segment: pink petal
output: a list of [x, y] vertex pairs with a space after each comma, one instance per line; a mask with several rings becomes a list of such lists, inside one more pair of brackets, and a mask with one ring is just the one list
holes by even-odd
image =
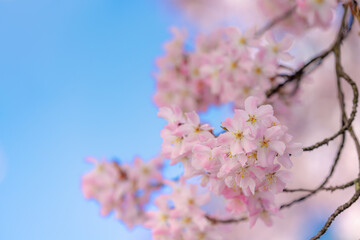
[[257, 118], [261, 118], [269, 115], [273, 115], [274, 114], [273, 107], [270, 105], [263, 105], [259, 107], [256, 112], [256, 116]]
[[278, 162], [283, 166], [288, 169], [290, 169], [293, 165], [292, 161], [290, 160], [289, 156], [285, 155], [281, 156], [278, 157]]
[[228, 145], [234, 141], [234, 135], [232, 133], [228, 132], [224, 133], [221, 133], [223, 134], [219, 135], [218, 139], [218, 143], [221, 145]]
[[283, 132], [280, 126], [273, 126], [275, 127], [268, 128], [265, 132], [264, 136], [266, 140], [278, 139], [279, 137], [283, 135]]
[[190, 112], [184, 114], [187, 116], [187, 117], [190, 123], [196, 126], [200, 124], [200, 120], [199, 117], [195, 111]]
[[233, 123], [233, 119], [231, 118], [227, 118], [222, 122], [222, 126], [224, 126], [228, 131], [233, 132], [237, 130], [235, 128], [234, 130]]
[[251, 152], [255, 150], [257, 146], [256, 145], [254, 142], [245, 138], [245, 140], [244, 138], [241, 142], [242, 146], [246, 153], [247, 153]]
[[244, 153], [244, 151], [240, 143], [240, 141], [237, 141], [233, 142], [230, 146], [230, 150], [232, 155], [241, 154], [239, 153]]
[[293, 43], [293, 39], [290, 35], [286, 35], [281, 41], [281, 50], [286, 51], [284, 50], [288, 50], [292, 47]]
[[245, 108], [246, 112], [250, 113], [250, 114], [255, 112], [257, 110], [258, 98], [251, 96], [249, 97], [245, 100]]
[[272, 141], [271, 140], [270, 145], [269, 147], [280, 155], [283, 155], [286, 148], [286, 145], [281, 141]]

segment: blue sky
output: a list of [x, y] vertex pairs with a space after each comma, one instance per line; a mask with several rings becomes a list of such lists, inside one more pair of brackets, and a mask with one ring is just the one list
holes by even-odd
[[129, 162], [136, 154], [148, 159], [158, 152], [161, 141], [159, 134], [164, 122], [156, 117], [157, 110], [151, 100], [154, 89], [154, 81], [151, 75], [155, 71], [154, 60], [162, 51], [162, 43], [170, 37], [169, 28], [176, 21], [157, 0], [134, 0], [130, 1], [108, 0], [0, 0], [0, 162], [0, 173], [6, 168], [0, 184], [0, 239], [89, 239], [149, 239], [149, 232], [140, 228], [130, 232], [112, 217], [104, 219], [99, 216], [99, 208], [96, 203], [84, 200], [80, 190], [80, 176], [92, 167], [83, 161], [86, 156], [118, 158]]
[[[83, 160], [87, 156], [115, 158], [130, 162], [136, 154], [148, 160], [158, 153], [161, 142], [159, 134], [164, 122], [156, 116], [157, 110], [151, 99], [155, 90], [152, 75], [156, 69], [154, 65], [155, 58], [163, 53], [162, 44], [170, 38], [169, 27], [182, 23], [158, 0], [134, 0], [130, 1], [108, 0], [0, 0], [0, 230], [0, 239], [32, 239], [37, 240], [90, 239], [150, 239], [149, 231], [138, 227], [130, 232], [119, 222], [112, 217], [100, 218], [98, 205], [83, 198], [80, 188], [80, 177], [92, 167]], [[220, 121], [229, 107], [220, 111], [213, 109], [204, 118]]]

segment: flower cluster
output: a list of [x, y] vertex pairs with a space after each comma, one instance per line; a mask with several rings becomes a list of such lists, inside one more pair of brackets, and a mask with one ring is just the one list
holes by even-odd
[[115, 210], [116, 217], [120, 219], [130, 228], [137, 224], [142, 224], [146, 217], [144, 210], [145, 205], [148, 203], [150, 195], [153, 191], [160, 188], [162, 184], [161, 165], [161, 159], [157, 158], [145, 163], [139, 158], [135, 158], [133, 166], [125, 164], [120, 165], [115, 162], [104, 161], [99, 162], [93, 158], [87, 159], [96, 165], [94, 169], [83, 177], [82, 182], [82, 187], [83, 193], [86, 198], [92, 198], [98, 201], [102, 207], [101, 214], [106, 215]]
[[155, 102], [159, 107], [176, 105], [185, 111], [205, 111], [210, 104], [220, 104], [232, 102], [236, 108], [243, 107], [244, 100], [249, 96], [256, 96], [262, 101], [266, 100], [274, 104], [277, 111], [285, 106], [282, 96], [286, 96], [289, 105], [289, 91], [285, 88], [275, 97], [267, 100], [265, 94], [267, 90], [284, 80], [277, 75], [288, 70], [282, 63], [292, 60], [292, 56], [288, 52], [292, 45], [292, 39], [287, 35], [280, 41], [276, 41], [271, 33], [267, 33], [261, 38], [256, 37], [255, 29], [243, 32], [234, 27], [227, 27], [215, 31], [207, 35], [199, 35], [193, 51], [185, 48], [186, 34], [177, 29], [173, 29], [174, 39], [165, 45], [166, 55], [157, 60], [159, 71], [156, 75], [157, 92], [154, 97]]
[[174, 182], [167, 181], [166, 183], [174, 189], [171, 194], [159, 196], [155, 201], [158, 208], [158, 211], [148, 211], [148, 220], [144, 225], [152, 229], [153, 239], [158, 240], [164, 240], [173, 239], [178, 240], [182, 239], [193, 240], [205, 239], [210, 240], [218, 240], [222, 239], [220, 234], [214, 231], [210, 221], [206, 217], [206, 213], [201, 208], [204, 204], [208, 202], [210, 198], [209, 194], [205, 194], [199, 195], [197, 192], [197, 185], [185, 184], [184, 180], [178, 184]]
[[285, 30], [295, 33], [303, 33], [307, 29], [315, 27], [319, 27], [325, 29], [329, 27], [333, 19], [334, 11], [338, 4], [338, 2], [344, 3], [349, 1], [327, 0], [258, 0], [258, 4], [265, 14], [266, 14], [272, 19], [280, 15], [290, 11], [295, 8], [288, 17], [281, 22], [281, 25], [287, 29]]
[[227, 118], [222, 123], [222, 127], [226, 131], [218, 136], [212, 135], [212, 128], [207, 124], [201, 124], [198, 115], [194, 112], [182, 114], [178, 108], [162, 108], [158, 115], [168, 120], [169, 124], [162, 130], [161, 135], [163, 139], [163, 153], [165, 157], [170, 158], [172, 163], [183, 162], [185, 171], [183, 175], [187, 178], [195, 176], [201, 176], [201, 182], [203, 186], [208, 186], [209, 190], [215, 194], [224, 196], [228, 200], [226, 209], [235, 214], [246, 214], [249, 218], [252, 226], [259, 216], [267, 225], [271, 224], [270, 215], [276, 214], [278, 209], [275, 203], [274, 196], [283, 190], [290, 177], [290, 173], [281, 169], [281, 166], [288, 169], [292, 167], [290, 156], [298, 155], [302, 152], [300, 144], [292, 142], [292, 137], [287, 132], [287, 128], [279, 122], [273, 113], [272, 105], [263, 105], [258, 108], [258, 99], [252, 96], [245, 99], [245, 110], [236, 109], [233, 118]]

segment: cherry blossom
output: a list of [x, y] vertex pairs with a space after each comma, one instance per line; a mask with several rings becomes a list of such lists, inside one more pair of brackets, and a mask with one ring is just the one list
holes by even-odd
[[320, 26], [327, 27], [331, 22], [333, 15], [333, 11], [337, 4], [337, 0], [298, 0], [297, 3], [298, 9], [298, 13], [306, 18], [310, 26], [311, 25], [317, 24]]
[[290, 11], [294, 10], [291, 15], [286, 18], [283, 22], [279, 24], [282, 28], [295, 34], [300, 35], [304, 33], [307, 29], [319, 27], [325, 29], [327, 29], [331, 24], [333, 19], [334, 11], [338, 4], [339, 1], [345, 3], [350, 1], [326, 0], [258, 0], [258, 4], [265, 14], [272, 18], [277, 17]]
[[[163, 140], [160, 156], [146, 162], [136, 157], [132, 165], [106, 161], [88, 160], [95, 164], [95, 168], [83, 177], [82, 187], [85, 198], [94, 199], [100, 203], [102, 216], [113, 212], [129, 227], [139, 224], [151, 229], [153, 239], [165, 240], [170, 239], [180, 240], [207, 239], [211, 240], [230, 239], [237, 239], [238, 235], [224, 234], [229, 230], [234, 230], [230, 224], [246, 219], [251, 229], [260, 220], [267, 226], [271, 226], [286, 204], [280, 205], [277, 198], [281, 192], [296, 192], [291, 189], [284, 189], [291, 182], [292, 176], [293, 159], [302, 154], [302, 144], [295, 142], [287, 127], [291, 119], [290, 108], [298, 102], [300, 82], [326, 55], [315, 58], [307, 63], [293, 63], [294, 58], [291, 54], [294, 39], [298, 39], [308, 30], [313, 28], [328, 29], [331, 25], [338, 5], [345, 4], [354, 8], [356, 2], [345, 0], [258, 0], [257, 4], [269, 19], [277, 20], [273, 26], [271, 22], [262, 29], [254, 27], [242, 30], [235, 26], [215, 28], [206, 34], [199, 34], [193, 43], [189, 42], [186, 31], [172, 27], [173, 39], [164, 44], [165, 54], [156, 60], [158, 70], [154, 75], [156, 82], [155, 103], [160, 109], [157, 115], [168, 122], [159, 134]], [[198, 112], [206, 111], [209, 106], [225, 104], [231, 102], [235, 113], [218, 124], [224, 131], [215, 135], [212, 126], [201, 121]], [[168, 160], [173, 165], [183, 165], [182, 176], [171, 180], [163, 178], [161, 172], [163, 163]], [[352, 24], [343, 22], [334, 46], [325, 54], [336, 53]], [[208, 211], [206, 206], [212, 197], [222, 200], [224, 214]], [[147, 210], [153, 193], [162, 188], [167, 192], [155, 197], [155, 209]], [[329, 176], [323, 185], [316, 190], [300, 189], [295, 190], [314, 193], [324, 186], [335, 168], [336, 161]], [[345, 131], [341, 130], [338, 135], [351, 130], [350, 125]], [[212, 0], [210, 4], [222, 4]], [[228, 221], [222, 216], [229, 216]], [[356, 116], [353, 111], [350, 116]], [[353, 15], [355, 10], [351, 9]]]
[[[207, 239], [209, 238], [205, 238], [211, 230], [212, 227], [210, 222], [206, 217], [205, 212], [200, 208], [209, 201], [209, 194], [197, 194], [197, 185], [190, 185], [185, 183], [184, 179], [182, 179], [179, 184], [169, 181], [164, 182], [173, 188], [173, 192], [168, 195], [159, 196], [156, 202], [158, 209], [157, 211], [152, 211], [148, 213], [148, 219], [144, 226], [151, 228], [154, 239], [159, 239], [167, 237], [167, 239], [193, 239], [196, 237], [195, 239]], [[209, 239], [223, 239], [219, 235], [215, 234], [214, 238]]]
[[[205, 111], [211, 103], [217, 105], [233, 101], [235, 108], [243, 107], [244, 101], [248, 96], [253, 95], [257, 97], [262, 101], [266, 100], [265, 92], [281, 80], [275, 76], [282, 71], [280, 62], [293, 60], [289, 52], [292, 45], [291, 36], [286, 36], [277, 42], [271, 33], [259, 38], [256, 34], [255, 28], [243, 32], [234, 26], [215, 30], [207, 35], [200, 35], [196, 41], [194, 49], [185, 48], [184, 35], [180, 38], [178, 31], [175, 32], [174, 39], [168, 43], [172, 48], [167, 47], [165, 55], [157, 60], [159, 71], [155, 74], [157, 89], [154, 98], [155, 102], [159, 107], [168, 106], [176, 106], [185, 111]], [[273, 98], [269, 101], [281, 102], [282, 98]], [[288, 97], [288, 103], [292, 99]]]
[[[245, 109], [234, 109], [234, 117], [225, 119], [222, 123], [225, 132], [217, 136], [210, 134], [212, 127], [205, 125], [201, 125], [194, 112], [185, 114], [185, 120], [172, 130], [176, 132], [184, 126], [186, 122], [193, 121], [192, 126], [207, 126], [204, 130], [207, 134], [198, 137], [194, 137], [186, 131], [181, 136], [181, 142], [194, 146], [186, 148], [186, 157], [191, 164], [186, 165], [184, 176], [188, 178], [201, 175], [203, 186], [207, 186], [210, 191], [217, 195], [221, 195], [230, 200], [227, 208], [230, 212], [237, 213], [241, 210], [250, 217], [251, 226], [260, 217], [268, 226], [271, 222], [270, 216], [276, 213], [275, 195], [283, 190], [291, 177], [291, 173], [281, 169], [281, 164], [290, 169], [292, 165], [290, 158], [291, 152], [298, 156], [301, 152], [301, 145], [292, 141], [292, 137], [287, 132], [287, 128], [276, 119], [271, 105], [264, 105], [258, 106], [259, 99], [250, 95], [244, 102]], [[172, 159], [172, 154], [169, 149], [177, 153], [176, 148], [170, 147], [178, 143], [168, 141], [165, 135], [163, 149], [170, 158], [172, 163], [177, 162]], [[165, 108], [160, 112], [169, 112], [171, 108]], [[233, 210], [229, 209], [232, 205], [237, 207]], [[166, 130], [171, 124], [164, 126]], [[177, 154], [173, 158], [178, 158]]]
[[101, 215], [107, 215], [113, 210], [116, 214], [117, 218], [121, 219], [128, 227], [132, 227], [137, 224], [142, 224], [145, 219], [145, 206], [148, 202], [151, 193], [162, 185], [162, 179], [160, 170], [162, 164], [161, 157], [157, 157], [146, 163], [139, 158], [135, 159], [133, 168], [125, 163], [120, 165], [116, 162], [103, 161], [99, 162], [95, 159], [91, 158], [87, 159], [96, 165], [95, 169], [84, 176], [82, 182], [82, 189], [86, 198], [91, 198], [96, 200], [101, 204]]

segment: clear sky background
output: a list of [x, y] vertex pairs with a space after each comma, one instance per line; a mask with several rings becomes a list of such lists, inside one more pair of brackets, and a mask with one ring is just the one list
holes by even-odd
[[0, 239], [6, 240], [19, 239], [43, 240], [48, 239], [149, 239], [149, 231], [138, 228], [131, 232], [112, 217], [104, 219], [99, 216], [98, 204], [84, 200], [80, 188], [80, 177], [92, 167], [84, 161], [85, 156], [106, 157], [116, 157], [129, 162], [136, 154], [148, 159], [158, 152], [161, 141], [159, 132], [164, 123], [156, 117], [157, 110], [151, 99], [154, 92], [154, 81], [150, 74], [155, 71], [154, 60], [162, 51], [162, 43], [170, 37], [169, 30], [173, 20], [160, 3], [154, 0], [8, 0], [0, 0], [0, 188]]

